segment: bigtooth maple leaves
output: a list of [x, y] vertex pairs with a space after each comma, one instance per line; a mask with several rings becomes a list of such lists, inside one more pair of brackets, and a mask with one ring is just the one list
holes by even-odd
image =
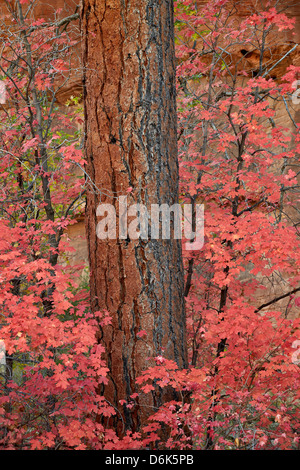
[[[63, 263], [68, 257], [63, 229], [76, 218], [86, 187], [93, 183], [91, 173], [82, 178], [72, 169], [74, 165], [83, 169], [84, 160], [73, 125], [83, 119], [77, 107], [69, 107], [67, 116], [55, 107], [55, 98], [61, 92], [60, 85], [69, 71], [69, 46], [74, 42], [67, 33], [71, 20], [33, 20], [30, 16], [30, 1], [16, 1], [12, 6], [9, 2], [3, 29], [11, 22], [10, 35], [0, 37], [5, 50], [0, 61], [1, 78], [6, 87], [6, 101], [0, 108], [1, 131], [0, 192], [1, 221], [0, 260], [1, 345], [0, 382], [0, 449], [123, 449], [152, 447], [208, 449], [299, 449], [299, 320], [297, 316], [299, 283], [298, 182], [300, 144], [295, 96], [299, 70], [296, 61], [297, 48], [291, 43], [275, 45], [274, 40], [293, 27], [294, 21], [270, 2], [264, 9], [254, 11], [236, 25], [236, 2], [211, 0], [197, 9], [194, 1], [187, 0], [175, 3], [177, 67], [178, 138], [180, 165], [179, 191], [181, 202], [205, 205], [205, 244], [199, 252], [184, 251], [185, 287], [189, 364], [186, 369], [159, 350], [151, 365], [137, 375], [133, 393], [118, 397], [120, 407], [128, 417], [136, 418], [136, 406], [142, 396], [153, 396], [156, 387], [175, 389], [174, 400], [164, 402], [137, 434], [117, 435], [110, 426], [116, 414], [100, 391], [108, 382], [109, 363], [103, 360], [107, 352], [99, 339], [99, 332], [110, 326], [112, 311], [90, 309], [88, 287], [75, 275], [80, 271]], [[134, 332], [140, 344], [148, 340], [149, 330], [141, 323]], [[133, 198], [136, 189], [133, 175], [123, 188]], [[289, 65], [289, 50], [294, 63]], [[165, 440], [160, 442], [162, 428]]]
[[[288, 313], [293, 303], [292, 297], [282, 313], [278, 308], [278, 293], [299, 287], [299, 242], [297, 208], [299, 187], [297, 177], [299, 169], [299, 133], [292, 100], [292, 86], [300, 69], [292, 64], [283, 76], [269, 77], [277, 71], [270, 57], [276, 31], [291, 28], [295, 21], [269, 7], [264, 11], [256, 11], [240, 22], [238, 30], [234, 27], [236, 18], [231, 9], [235, 2], [210, 2], [198, 9], [192, 1], [176, 3], [177, 46], [181, 60], [178, 66], [178, 78], [180, 179], [182, 200], [205, 205], [205, 243], [201, 252], [185, 253], [187, 278], [186, 288], [190, 361], [194, 367], [185, 376], [167, 361], [157, 371], [145, 372], [144, 381], [155, 378], [163, 384], [169, 381], [176, 388], [191, 391], [191, 404], [189, 408], [183, 402], [166, 404], [153, 418], [152, 439], [160, 423], [169, 423], [172, 429], [168, 446], [187, 446], [183, 422], [191, 429], [198, 449], [272, 449], [297, 448], [299, 437], [299, 406], [299, 365], [293, 359], [293, 349], [299, 337], [299, 319], [290, 320]], [[250, 44], [260, 58], [253, 71], [239, 50]], [[258, 304], [262, 292], [269, 297], [268, 310], [262, 310]]]
[[60, 29], [58, 21], [48, 20], [32, 21], [33, 1], [7, 3], [2, 25], [0, 69], [2, 82], [6, 89], [6, 100], [0, 111], [1, 128], [0, 133], [1, 152], [0, 167], [0, 232], [0, 295], [1, 311], [0, 330], [1, 344], [5, 350], [5, 357], [1, 361], [0, 390], [0, 449], [87, 449], [92, 441], [96, 441], [95, 449], [103, 446], [103, 430], [94, 418], [100, 413], [109, 414], [113, 411], [95, 391], [99, 384], [106, 381], [107, 368], [102, 358], [103, 349], [95, 344], [95, 334], [101, 324], [107, 322], [105, 314], [99, 313], [89, 314], [86, 290], [82, 288], [75, 267], [70, 271], [63, 261], [69, 259], [64, 231], [78, 213], [83, 203], [83, 178], [77, 179], [74, 165], [82, 165], [82, 152], [72, 143], [78, 140], [76, 132], [76, 114], [71, 111], [64, 116], [54, 103], [62, 81], [66, 80], [70, 50], [74, 41], [67, 32]]

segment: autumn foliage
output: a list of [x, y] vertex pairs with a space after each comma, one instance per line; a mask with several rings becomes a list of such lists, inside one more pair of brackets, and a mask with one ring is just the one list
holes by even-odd
[[[203, 204], [205, 209], [205, 244], [199, 252], [184, 251], [189, 361], [189, 369], [182, 370], [166, 357], [149, 358], [144, 374], [138, 379], [141, 393], [152, 393], [154, 383], [162, 387], [174, 387], [182, 400], [163, 404], [139, 432], [121, 438], [108, 426], [115, 411], [101, 394], [101, 384], [106, 382], [107, 367], [102, 358], [103, 349], [96, 339], [100, 326], [110, 321], [108, 312], [90, 313], [88, 284], [81, 275], [83, 269], [68, 262], [70, 249], [64, 230], [83, 212], [85, 187], [92, 182], [85, 173], [81, 142], [82, 105], [75, 97], [63, 111], [55, 104], [60, 88], [70, 75], [70, 55], [78, 40], [72, 29], [72, 20], [62, 22], [58, 11], [55, 20], [33, 19], [29, 0], [17, 0], [15, 7], [9, 1], [3, 24], [10, 24], [1, 40], [0, 77], [6, 86], [6, 103], [0, 106], [0, 231], [0, 338], [5, 348], [0, 366], [0, 449], [89, 449], [172, 448], [211, 449], [299, 449], [299, 362], [295, 347], [299, 345], [299, 318], [289, 310], [299, 308], [300, 287], [299, 198], [298, 178], [300, 141], [292, 96], [300, 68], [287, 60], [296, 50], [292, 41], [281, 55], [279, 46], [271, 55], [275, 36], [294, 30], [294, 21], [269, 1], [264, 11], [254, 11], [237, 23], [233, 1], [211, 0], [197, 9], [193, 0], [175, 2], [178, 91], [178, 140], [180, 159], [180, 191], [182, 203]], [[137, 404], [137, 395], [124, 404], [130, 412]]]

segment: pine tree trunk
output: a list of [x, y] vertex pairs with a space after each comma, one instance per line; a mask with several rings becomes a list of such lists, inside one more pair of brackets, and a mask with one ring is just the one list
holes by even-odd
[[[120, 405], [119, 400], [125, 400], [138, 390], [135, 381], [139, 374], [151, 364], [150, 358], [160, 355], [176, 361], [181, 368], [187, 365], [186, 352], [183, 267], [180, 241], [171, 236], [170, 240], [118, 238], [112, 239], [102, 240], [97, 237], [96, 230], [99, 219], [96, 213], [98, 203], [113, 204], [119, 221], [118, 196], [127, 196], [128, 205], [139, 203], [149, 208], [151, 204], [173, 204], [178, 202], [178, 179], [173, 12], [173, 0], [84, 0], [82, 10], [83, 52], [85, 101], [85, 148], [88, 191], [86, 213], [86, 221], [91, 273], [91, 299], [93, 311], [107, 310], [112, 317], [112, 324], [99, 331], [99, 339], [106, 349], [106, 357], [111, 379], [104, 390], [105, 396], [119, 411], [115, 424], [120, 434], [123, 428], [137, 431], [153, 411], [162, 401], [172, 397], [162, 395], [158, 389], [154, 394], [140, 395], [132, 411]], [[136, 335], [144, 329], [148, 336], [140, 338]]]

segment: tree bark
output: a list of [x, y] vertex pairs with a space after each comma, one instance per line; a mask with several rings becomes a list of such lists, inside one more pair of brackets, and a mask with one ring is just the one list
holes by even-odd
[[[109, 311], [113, 323], [100, 330], [98, 339], [105, 346], [107, 363], [109, 368], [109, 384], [102, 390], [106, 398], [118, 411], [114, 425], [119, 434], [126, 430], [138, 431], [152, 412], [165, 400], [174, 397], [163, 395], [159, 389], [148, 395], [140, 393], [135, 407], [130, 411], [119, 400], [130, 400], [130, 395], [137, 392], [136, 379], [151, 363], [150, 358], [160, 355], [173, 360], [181, 367], [187, 367], [184, 301], [184, 281], [180, 241], [171, 236], [169, 240], [120, 238], [112, 239], [102, 240], [97, 237], [96, 230], [99, 219], [96, 214], [98, 203], [113, 204], [119, 221], [118, 197], [128, 195], [128, 205], [135, 203], [144, 204], [149, 211], [151, 204], [173, 204], [178, 202], [178, 175], [173, 14], [173, 0], [83, 0], [81, 19], [83, 35], [84, 92], [85, 112], [85, 146], [87, 181], [89, 188], [87, 193], [86, 222], [91, 274], [90, 280], [92, 310]], [[140, 338], [136, 334], [145, 329], [147, 336]]]

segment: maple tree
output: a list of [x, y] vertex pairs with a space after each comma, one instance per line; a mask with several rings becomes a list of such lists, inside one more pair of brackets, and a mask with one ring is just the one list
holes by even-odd
[[[300, 69], [291, 62], [285, 62], [282, 75], [282, 64], [297, 47], [292, 41], [280, 50], [275, 40], [280, 31], [293, 29], [294, 21], [269, 1], [264, 9], [255, 10], [236, 23], [236, 10], [239, 2], [211, 1], [198, 9], [194, 2], [185, 1], [176, 3], [178, 72], [180, 179], [182, 201], [205, 204], [205, 242], [202, 250], [194, 253], [186, 252], [186, 296], [190, 362], [192, 366], [189, 372], [177, 371], [176, 365], [162, 358], [158, 369], [154, 367], [139, 380], [143, 383], [156, 378], [163, 384], [171, 383], [176, 389], [191, 391], [191, 404], [169, 403], [159, 410], [149, 431], [154, 435], [160, 424], [168, 421], [172, 430], [167, 446], [188, 445], [181, 425], [186, 422], [196, 438], [194, 445], [199, 449], [283, 449], [299, 448], [299, 364], [293, 360], [293, 346], [299, 337], [299, 318], [290, 318], [288, 314], [294, 302], [298, 306], [299, 278], [298, 185], [299, 161], [299, 142], [298, 123], [293, 119], [292, 86]], [[280, 298], [288, 298], [288, 303], [284, 311], [275, 307]], [[278, 111], [279, 105], [290, 125], [283, 126]], [[259, 294], [263, 290], [270, 298], [258, 305]]]
[[0, 405], [1, 424], [0, 431], [0, 447], [9, 449], [84, 448], [95, 439], [101, 444], [101, 430], [93, 418], [102, 410], [109, 415], [109, 406], [94, 392], [101, 382], [106, 380], [107, 369], [101, 358], [102, 348], [95, 344], [95, 330], [107, 318], [99, 313], [89, 314], [87, 292], [76, 273], [79, 267], [69, 268], [64, 258], [68, 259], [68, 244], [63, 232], [82, 209], [84, 188], [82, 176], [78, 177], [75, 171], [77, 165], [84, 165], [76, 122], [82, 118], [76, 106], [66, 114], [60, 112], [56, 100], [62, 85], [67, 82], [70, 74], [70, 52], [78, 39], [75, 32], [66, 28], [73, 17], [59, 19], [59, 10], [51, 20], [35, 19], [33, 13], [34, 2], [17, 1], [13, 4], [6, 2], [6, 13], [2, 18], [1, 60], [0, 64], [1, 78], [6, 87], [6, 100], [1, 109], [1, 201], [1, 235], [0, 248], [1, 280], [0, 287], [1, 309], [1, 339], [6, 351], [6, 361], [1, 367], [0, 388], [1, 392]]
[[[89, 286], [80, 278], [81, 267], [68, 265], [68, 243], [64, 230], [83, 211], [85, 191], [95, 187], [85, 164], [81, 142], [82, 109], [76, 98], [65, 112], [56, 104], [61, 88], [70, 78], [72, 68], [71, 53], [79, 38], [72, 22], [78, 17], [77, 11], [64, 16], [58, 10], [51, 19], [35, 19], [31, 0], [17, 0], [14, 4], [5, 1], [7, 15], [2, 17], [0, 77], [6, 88], [6, 102], [0, 105], [0, 189], [0, 252], [1, 346], [5, 347], [5, 360], [0, 363], [0, 449], [125, 449], [136, 448], [251, 449], [299, 449], [299, 358], [294, 346], [299, 340], [299, 318], [289, 312], [300, 306], [299, 297], [299, 128], [292, 99], [300, 70], [292, 61], [298, 46], [291, 41], [276, 45], [276, 38], [294, 29], [294, 22], [279, 3], [267, 2], [238, 21], [236, 15], [239, 1], [211, 0], [200, 5], [190, 0], [175, 2], [179, 170], [179, 194], [182, 203], [205, 204], [205, 242], [201, 251], [184, 250], [185, 288], [189, 366], [184, 368], [162, 352], [146, 361], [133, 394], [120, 396], [120, 405], [133, 420], [140, 400], [152, 394], [157, 387], [176, 391], [174, 400], [165, 400], [138, 432], [116, 433], [111, 425], [117, 413], [101, 392], [108, 381], [109, 363], [98, 333], [111, 322], [109, 310], [91, 308]], [[147, 332], [143, 329], [136, 333], [142, 342]], [[160, 441], [161, 429], [165, 435], [168, 439]]]

